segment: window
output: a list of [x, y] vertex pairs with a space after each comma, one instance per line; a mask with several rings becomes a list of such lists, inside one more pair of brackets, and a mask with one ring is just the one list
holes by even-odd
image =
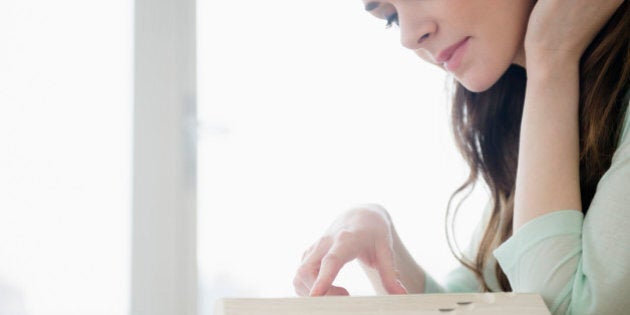
[[[176, 279], [179, 287], [194, 290], [194, 257], [199, 257], [199, 314], [211, 314], [214, 299], [225, 296], [294, 297], [291, 281], [303, 250], [316, 240], [340, 213], [359, 203], [378, 202], [389, 210], [406, 245], [423, 266], [439, 279], [456, 265], [446, 245], [442, 224], [447, 199], [466, 174], [466, 168], [455, 152], [449, 131], [443, 74], [400, 47], [397, 30], [385, 30], [382, 23], [364, 12], [360, 2], [324, 0], [312, 5], [290, 0], [197, 1], [198, 175], [198, 188], [186, 180], [195, 178], [194, 141], [194, 89], [191, 35], [194, 2], [168, 1], [77, 1], [7, 0], [0, 3], [0, 70], [0, 149], [0, 315], [127, 314], [152, 307], [167, 313], [194, 313], [195, 298], [185, 292], [176, 296], [164, 283]], [[151, 142], [144, 154], [152, 163], [145, 171], [162, 180], [154, 185], [146, 176], [143, 183], [152, 186], [143, 197], [144, 212], [140, 217], [152, 231], [133, 247], [140, 270], [156, 256], [162, 265], [133, 278], [131, 261], [131, 207], [133, 68], [134, 13], [144, 18], [141, 37], [143, 69], [159, 69], [155, 81], [150, 70], [135, 76], [143, 81], [144, 117], [151, 120], [150, 128], [160, 127], [161, 118], [170, 117], [164, 136], [181, 137], [160, 147], [161, 138], [149, 132], [136, 139]], [[195, 240], [178, 226], [182, 204], [192, 210], [196, 194], [198, 202], [197, 250], [182, 250], [190, 256], [184, 258], [171, 254]], [[338, 284], [347, 287], [351, 294], [373, 294], [370, 285], [356, 265], [351, 265], [341, 273]], [[165, 206], [158, 220], [151, 220], [152, 191], [183, 193]], [[162, 149], [173, 153], [175, 146], [183, 149], [171, 157], [172, 164], [150, 158]], [[169, 241], [169, 251], [154, 245], [163, 225], [170, 229], [160, 237]], [[153, 92], [156, 86], [178, 86], [164, 93], [174, 98], [174, 103]], [[481, 209], [483, 196], [470, 201], [470, 210]], [[154, 288], [148, 280], [155, 274], [164, 275]], [[168, 167], [176, 164], [192, 174], [182, 174]], [[153, 66], [177, 54], [167, 66]], [[153, 96], [161, 100], [152, 116]], [[180, 117], [171, 117], [169, 110], [180, 113], [190, 109]], [[185, 216], [186, 224], [194, 223], [194, 216]], [[152, 33], [152, 22], [161, 26]], [[191, 94], [179, 99], [182, 90]]]
[[129, 246], [132, 85], [132, 16], [133, 2], [125, 0], [105, 1], [81, 1], [5, 0], [0, 3], [0, 37], [3, 43], [0, 52], [0, 150], [0, 314], [22, 315], [67, 314], [127, 314], [129, 305]]

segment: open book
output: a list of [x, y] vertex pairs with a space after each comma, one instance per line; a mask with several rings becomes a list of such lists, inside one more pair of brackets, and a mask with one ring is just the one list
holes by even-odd
[[229, 298], [217, 300], [214, 315], [352, 315], [452, 315], [472, 315], [476, 314], [491, 315], [551, 315], [539, 294], [491, 293], [471, 293], [469, 294], [423, 294], [372, 296], [368, 297], [338, 296], [286, 298]]

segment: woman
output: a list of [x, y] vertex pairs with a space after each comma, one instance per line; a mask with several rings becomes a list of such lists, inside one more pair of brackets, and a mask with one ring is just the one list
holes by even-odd
[[630, 115], [627, 111], [630, 94], [630, 15], [627, 2], [620, 0], [364, 0], [365, 9], [377, 17], [399, 25], [402, 44], [415, 52], [423, 59], [451, 73], [455, 80], [452, 121], [456, 143], [470, 167], [469, 179], [452, 195], [447, 208], [447, 227], [458, 209], [451, 207], [452, 201], [482, 178], [492, 194], [478, 233], [465, 255], [461, 255], [450, 239], [451, 249], [463, 265], [450, 273], [443, 286], [435, 282], [412, 258], [397, 235], [387, 210], [371, 203], [344, 213], [315, 244], [305, 252], [294, 280], [295, 291], [300, 295], [345, 295], [348, 291], [332, 284], [340, 269], [348, 262], [358, 259], [378, 291], [394, 294], [419, 293], [494, 291], [539, 292], [554, 314], [622, 314], [630, 312], [630, 234], [626, 232], [630, 219]]

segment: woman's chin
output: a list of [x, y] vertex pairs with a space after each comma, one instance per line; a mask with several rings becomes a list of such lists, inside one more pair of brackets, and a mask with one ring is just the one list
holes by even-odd
[[470, 83], [460, 81], [460, 82], [467, 90], [471, 92], [478, 93], [483, 92], [489, 89], [492, 85], [493, 84], [468, 84]]
[[483, 92], [489, 89], [497, 82], [499, 78], [481, 78], [477, 77], [473, 78], [469, 78], [465, 77], [466, 78], [456, 78], [458, 82], [464, 86], [468, 90], [472, 92], [477, 93]]
[[468, 69], [460, 76], [456, 75], [454, 78], [468, 90], [475, 93], [483, 92], [494, 86], [506, 72], [509, 68], [510, 64], [505, 65], [487, 65], [481, 69]]

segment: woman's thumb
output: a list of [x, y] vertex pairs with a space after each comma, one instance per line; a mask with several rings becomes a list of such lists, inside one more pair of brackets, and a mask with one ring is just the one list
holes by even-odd
[[377, 251], [378, 269], [381, 280], [384, 287], [387, 293], [392, 294], [408, 294], [407, 290], [398, 278], [398, 272], [396, 271], [393, 252], [390, 247], [384, 246]]
[[407, 294], [408, 292], [406, 288], [404, 286], [400, 281], [401, 280], [395, 279], [397, 280], [391, 281], [388, 283], [383, 283], [384, 286], [386, 290], [389, 294]]

